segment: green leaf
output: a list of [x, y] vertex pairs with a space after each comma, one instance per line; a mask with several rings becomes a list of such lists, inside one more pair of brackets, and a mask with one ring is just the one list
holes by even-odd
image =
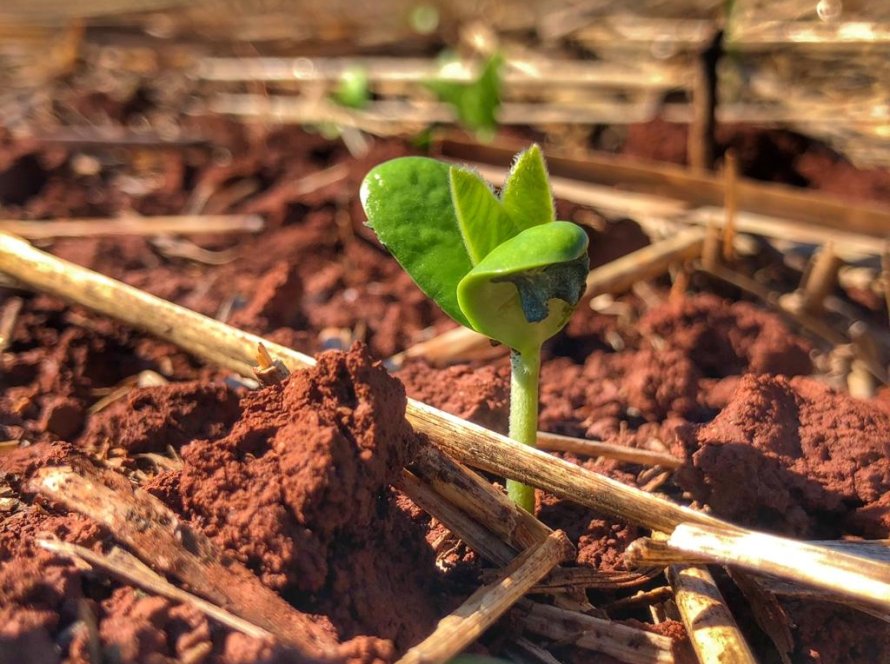
[[364, 68], [356, 66], [349, 68], [343, 72], [337, 88], [332, 95], [334, 100], [342, 106], [359, 109], [364, 108], [368, 103], [371, 97], [368, 73]]
[[457, 292], [459, 305], [474, 329], [520, 352], [537, 348], [565, 325], [583, 293], [589, 266], [587, 251], [588, 237], [581, 228], [570, 222], [557, 221], [528, 228], [494, 249], [459, 282]]
[[383, 243], [424, 292], [430, 297], [450, 316], [462, 325], [471, 327], [457, 301], [457, 284], [473, 267], [460, 230], [452, 199], [448, 164], [424, 157], [404, 157], [380, 164], [369, 172], [362, 183], [360, 196], [371, 227]]
[[449, 173], [452, 199], [461, 233], [471, 261], [475, 265], [501, 243], [517, 234], [521, 229], [510, 217], [487, 183], [476, 173], [463, 168], [452, 166]]
[[500, 105], [500, 68], [503, 63], [503, 57], [499, 54], [494, 54], [486, 61], [476, 81], [468, 83], [440, 80], [430, 80], [425, 83], [426, 87], [432, 91], [443, 101], [452, 105], [461, 123], [484, 136], [492, 137], [496, 129], [496, 113]]
[[536, 143], [517, 157], [505, 182], [501, 198], [504, 208], [516, 224], [522, 229], [555, 220], [555, 210], [547, 171], [542, 152]]

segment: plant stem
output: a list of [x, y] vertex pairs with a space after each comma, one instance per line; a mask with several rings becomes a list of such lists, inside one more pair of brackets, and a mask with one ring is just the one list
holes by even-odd
[[[509, 437], [520, 442], [535, 448], [537, 436], [540, 357], [540, 346], [520, 352], [515, 350], [511, 351], [511, 382], [509, 428]], [[534, 488], [513, 480], [507, 479], [507, 488], [510, 498], [519, 506], [533, 514], [535, 505], [535, 495]]]

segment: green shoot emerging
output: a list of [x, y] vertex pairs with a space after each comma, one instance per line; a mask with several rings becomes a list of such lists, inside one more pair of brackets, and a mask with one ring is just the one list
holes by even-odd
[[[541, 344], [564, 327], [583, 293], [588, 268], [587, 237], [581, 228], [570, 222], [556, 221], [547, 172], [540, 149], [536, 145], [518, 156], [499, 198], [475, 172], [423, 157], [407, 157], [386, 162], [369, 171], [361, 187], [361, 198], [372, 229], [423, 291], [456, 321], [510, 347], [512, 363], [510, 437], [534, 447], [536, 440], [538, 405], [538, 384]], [[531, 512], [535, 506], [533, 489], [510, 480], [507, 491], [518, 504]]]
[[459, 121], [466, 127], [475, 131], [479, 138], [488, 140], [493, 136], [496, 129], [496, 114], [500, 104], [500, 94], [501, 84], [500, 71], [504, 58], [498, 53], [488, 59], [483, 66], [478, 78], [474, 82], [467, 83], [433, 79], [425, 82], [426, 87], [436, 94], [440, 100], [451, 105], [454, 109]]

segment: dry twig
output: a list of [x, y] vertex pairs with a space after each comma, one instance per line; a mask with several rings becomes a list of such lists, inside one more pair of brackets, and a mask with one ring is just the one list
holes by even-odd
[[399, 660], [399, 664], [434, 664], [448, 661], [480, 636], [542, 578], [571, 553], [572, 546], [562, 531], [555, 531], [543, 542], [525, 551], [504, 571], [500, 579], [477, 590], [453, 613], [441, 620], [432, 634], [410, 650]]
[[230, 628], [256, 638], [272, 638], [272, 633], [203, 599], [176, 587], [143, 563], [136, 557], [120, 548], [114, 548], [107, 554], [102, 554], [81, 546], [57, 540], [42, 539], [37, 541], [38, 545], [49, 551], [83, 561], [93, 568], [101, 570], [122, 583], [128, 583], [147, 591], [175, 601], [193, 605], [207, 616]]
[[208, 539], [183, 522], [156, 498], [138, 489], [133, 491], [125, 481], [113, 477], [114, 489], [105, 484], [99, 471], [60, 467], [40, 469], [30, 481], [31, 490], [97, 521], [157, 570], [176, 577], [195, 592], [219, 607], [271, 633], [278, 640], [289, 645], [311, 660], [336, 660], [341, 647], [326, 634], [319, 631], [307, 616], [299, 613], [239, 564], [221, 556]]
[[516, 612], [522, 625], [531, 632], [561, 643], [569, 643], [582, 648], [606, 654], [628, 664], [671, 664], [675, 662], [674, 643], [671, 638], [613, 622], [539, 603], [523, 602]]
[[594, 457], [602, 457], [641, 465], [656, 466], [672, 469], [680, 467], [683, 461], [677, 457], [665, 453], [590, 440], [538, 431], [537, 442], [537, 449], [551, 451], [568, 452], [576, 455]]
[[752, 531], [730, 532], [699, 524], [679, 524], [666, 541], [662, 542], [644, 538], [633, 542], [624, 555], [628, 565], [685, 564], [716, 563], [782, 579], [828, 591], [840, 597], [849, 597], [885, 611], [890, 607], [890, 553], [885, 545], [855, 546], [860, 543], [841, 542], [832, 545], [803, 542]]
[[676, 604], [700, 662], [704, 664], [755, 664], [756, 660], [739, 629], [711, 575], [705, 566], [676, 565], [668, 568], [668, 578], [674, 590]]
[[135, 235], [190, 235], [232, 233], [255, 233], [261, 231], [265, 225], [261, 217], [254, 215], [186, 215], [182, 216], [126, 217], [107, 219], [77, 219], [37, 221], [17, 220], [0, 220], [0, 231], [21, 236], [32, 240], [58, 238]]

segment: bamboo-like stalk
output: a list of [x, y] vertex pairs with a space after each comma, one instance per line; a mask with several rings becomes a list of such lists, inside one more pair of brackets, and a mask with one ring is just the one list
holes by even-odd
[[130, 553], [116, 547], [106, 554], [98, 553], [85, 547], [59, 540], [38, 539], [37, 544], [43, 549], [87, 563], [92, 568], [101, 570], [113, 578], [123, 583], [131, 584], [148, 592], [179, 602], [192, 605], [210, 618], [230, 628], [252, 637], [261, 639], [272, 638], [272, 633], [168, 582], [165, 578], [155, 572]]
[[818, 313], [823, 311], [825, 298], [833, 291], [837, 284], [839, 270], [841, 266], [841, 261], [835, 252], [831, 243], [827, 243], [823, 246], [812, 260], [801, 284], [801, 292], [800, 305], [803, 310], [809, 313]]
[[[407, 417], [417, 431], [428, 436], [437, 446], [460, 462], [538, 487], [607, 515], [663, 532], [670, 532], [682, 522], [709, 525], [728, 536], [744, 536], [749, 532], [715, 518], [630, 487], [527, 446], [414, 400], [409, 400]], [[241, 331], [35, 249], [22, 240], [6, 234], [0, 234], [0, 270], [30, 285], [70, 300], [160, 336], [211, 362], [251, 375], [254, 355], [259, 344], [263, 343], [271, 355], [291, 368], [311, 366], [315, 360], [296, 351]], [[792, 579], [798, 579], [797, 569], [779, 566], [774, 569]], [[795, 543], [775, 537], [793, 548]], [[830, 561], [824, 560], [824, 566], [830, 569]]]
[[[693, 207], [714, 206], [721, 225], [726, 215], [722, 209], [725, 198], [723, 178], [712, 174], [694, 173], [685, 167], [622, 156], [588, 153], [579, 158], [548, 151], [546, 157], [549, 170], [552, 175], [584, 182], [615, 186], [661, 195]], [[872, 203], [854, 203], [828, 194], [811, 191], [803, 192], [791, 186], [757, 182], [738, 177], [736, 190], [738, 206], [737, 230], [746, 232], [742, 226], [745, 213], [773, 216], [802, 223], [802, 227], [819, 228], [883, 238], [890, 223], [890, 214], [885, 207]], [[520, 140], [502, 140], [495, 144], [477, 144], [453, 135], [441, 143], [441, 152], [448, 158], [483, 162], [503, 167], [510, 164], [515, 154], [526, 147]], [[881, 246], [872, 239], [870, 253], [877, 253]], [[789, 233], [783, 239], [795, 239]]]
[[559, 660], [554, 657], [550, 652], [540, 645], [535, 643], [524, 637], [520, 637], [505, 646], [507, 655], [514, 655], [514, 658], [520, 662], [535, 662], [538, 664], [562, 664]]
[[14, 330], [16, 324], [23, 305], [23, 300], [18, 297], [12, 297], [7, 300], [0, 313], [0, 353], [4, 352], [8, 347], [11, 342]]
[[602, 457], [641, 465], [656, 466], [672, 469], [680, 467], [683, 463], [682, 459], [669, 454], [619, 445], [544, 432], [538, 432], [537, 445], [538, 449], [549, 451], [567, 452], [581, 456]]
[[[643, 573], [623, 571], [604, 571], [587, 567], [557, 567], [548, 576], [534, 587], [533, 592], [546, 593], [561, 589], [576, 589], [580, 588], [612, 590], [630, 588], [646, 583], [662, 572], [658, 568]], [[482, 579], [487, 580], [495, 574], [495, 570], [483, 570]]]
[[[224, 558], [207, 538], [183, 522], [154, 496], [140, 490], [132, 490], [118, 480], [115, 490], [104, 484], [100, 472], [85, 468], [49, 467], [38, 471], [28, 484], [30, 490], [91, 518], [107, 528], [115, 538], [135, 551], [141, 559], [160, 572], [176, 577], [196, 593], [223, 609], [271, 633], [275, 638], [299, 651], [302, 657], [316, 661], [337, 661], [343, 649], [329, 635], [320, 631], [309, 618], [294, 609], [238, 563]], [[183, 539], [191, 542], [189, 547], [182, 546]]]
[[591, 271], [586, 280], [586, 295], [594, 296], [605, 293], [619, 294], [629, 289], [638, 281], [653, 278], [665, 273], [671, 264], [697, 258], [701, 254], [705, 233], [700, 229], [694, 228], [682, 231], [671, 237], [657, 242], [619, 258]]
[[173, 216], [134, 217], [55, 220], [38, 221], [5, 219], [0, 219], [0, 231], [17, 235], [32, 240], [58, 238], [135, 235], [162, 235], [167, 234], [190, 235], [230, 233], [257, 233], [265, 227], [262, 218], [256, 215], [182, 215]]
[[[262, 342], [273, 358], [281, 360], [290, 370], [314, 365], [314, 359], [297, 351], [242, 331], [41, 251], [12, 235], [0, 233], [0, 270], [36, 288], [62, 297], [168, 340], [208, 361], [252, 377], [256, 350]], [[712, 517], [646, 493], [511, 440], [503, 436], [417, 401], [409, 399], [407, 416], [414, 428], [459, 462], [533, 485], [606, 514], [667, 533], [680, 522], [697, 522], [733, 528]]]
[[722, 232], [716, 220], [714, 220], [705, 228], [705, 237], [702, 252], [701, 262], [705, 269], [710, 271], [714, 271], [718, 269], [722, 263], [721, 254], [721, 238]]
[[[239, 58], [209, 57], [201, 59], [196, 76], [206, 81], [227, 82], [247, 81], [286, 82], [290, 81], [335, 83], [352, 70], [360, 69], [371, 83], [421, 83], [434, 78], [441, 81], [472, 82], [478, 75], [478, 67], [473, 63], [461, 63], [443, 70], [439, 60], [424, 58], [382, 57], [351, 57], [345, 58], [307, 58], [261, 57]], [[664, 89], [683, 86], [679, 68], [658, 66], [639, 68], [604, 62], [574, 62], [570, 60], [549, 60], [543, 57], [524, 59], [510, 57], [501, 76], [504, 84], [510, 86], [520, 85], [574, 87], [603, 86], [623, 88]]]
[[528, 512], [517, 507], [506, 495], [477, 473], [450, 458], [435, 447], [427, 447], [420, 450], [411, 465], [411, 470], [451, 503], [496, 534], [518, 551], [543, 541], [553, 531]]
[[613, 622], [539, 603], [523, 602], [515, 613], [520, 623], [529, 631], [561, 643], [570, 643], [578, 647], [602, 653], [629, 664], [671, 664], [675, 663], [674, 643], [671, 638]]
[[773, 643], [781, 659], [783, 664], [791, 664], [790, 655], [794, 649], [794, 640], [790, 625], [790, 621], [776, 594], [765, 587], [758, 578], [751, 574], [738, 569], [728, 569], [729, 576], [747, 600], [756, 622]]
[[890, 318], [890, 240], [885, 240], [882, 248], [881, 257], [881, 278], [887, 311], [888, 318]]
[[[840, 257], [877, 256], [880, 251], [880, 246], [871, 235], [840, 228], [830, 228], [778, 216], [774, 214], [759, 214], [741, 210], [736, 210], [734, 228], [737, 233], [745, 233], [759, 236], [783, 243], [810, 244], [825, 244], [830, 242]], [[686, 225], [707, 226], [713, 223], [722, 224], [727, 214], [725, 208], [721, 207], [704, 206], [673, 217], [672, 221]]]
[[446, 331], [427, 340], [418, 343], [391, 357], [386, 363], [391, 367], [397, 370], [407, 359], [422, 358], [435, 366], [444, 366], [455, 362], [476, 359], [493, 357], [504, 353], [506, 348], [493, 346], [489, 338], [469, 328], [460, 326]]
[[737, 211], [737, 196], [738, 162], [734, 150], [728, 149], [724, 157], [724, 199], [725, 219], [723, 233], [723, 259], [730, 262], [734, 255], [734, 242]]
[[668, 578], [674, 591], [676, 604], [698, 659], [703, 664], [755, 664], [756, 660], [726, 604], [709, 571], [703, 566], [679, 565], [668, 567]]
[[497, 581], [479, 588], [457, 609], [439, 622], [437, 627], [431, 635], [405, 653], [397, 664], [433, 664], [444, 663], [459, 653], [480, 636], [492, 625], [531, 588], [569, 555], [572, 548], [563, 531], [555, 531], [539, 544], [527, 550], [505, 569], [501, 577]]
[[[804, 585], [822, 589], [842, 597], [849, 597], [885, 611], [890, 607], [890, 564], [882, 545], [856, 548], [854, 543], [845, 542], [829, 546], [824, 543], [814, 544], [751, 531], [732, 532], [698, 524], [679, 524], [665, 542], [643, 539], [634, 541], [625, 553], [625, 561], [631, 565], [715, 563], [776, 577]], [[848, 552], [854, 549], [858, 554]]]
[[[680, 550], [671, 547], [665, 539], [643, 538], [638, 539], [631, 543], [625, 553], [625, 564], [636, 567], [665, 566], [676, 564], [707, 564], [713, 560], [702, 552]], [[808, 542], [779, 538], [785, 541], [797, 544], [802, 543], [852, 556], [868, 559], [876, 562], [890, 564], [890, 540], [821, 540]], [[740, 528], [737, 532], [743, 532]], [[744, 531], [750, 533], [754, 531]]]
[[408, 470], [403, 470], [401, 476], [396, 484], [416, 505], [438, 520], [456, 536], [485, 559], [502, 566], [506, 565], [516, 556], [516, 551], [486, 528], [471, 518]]

